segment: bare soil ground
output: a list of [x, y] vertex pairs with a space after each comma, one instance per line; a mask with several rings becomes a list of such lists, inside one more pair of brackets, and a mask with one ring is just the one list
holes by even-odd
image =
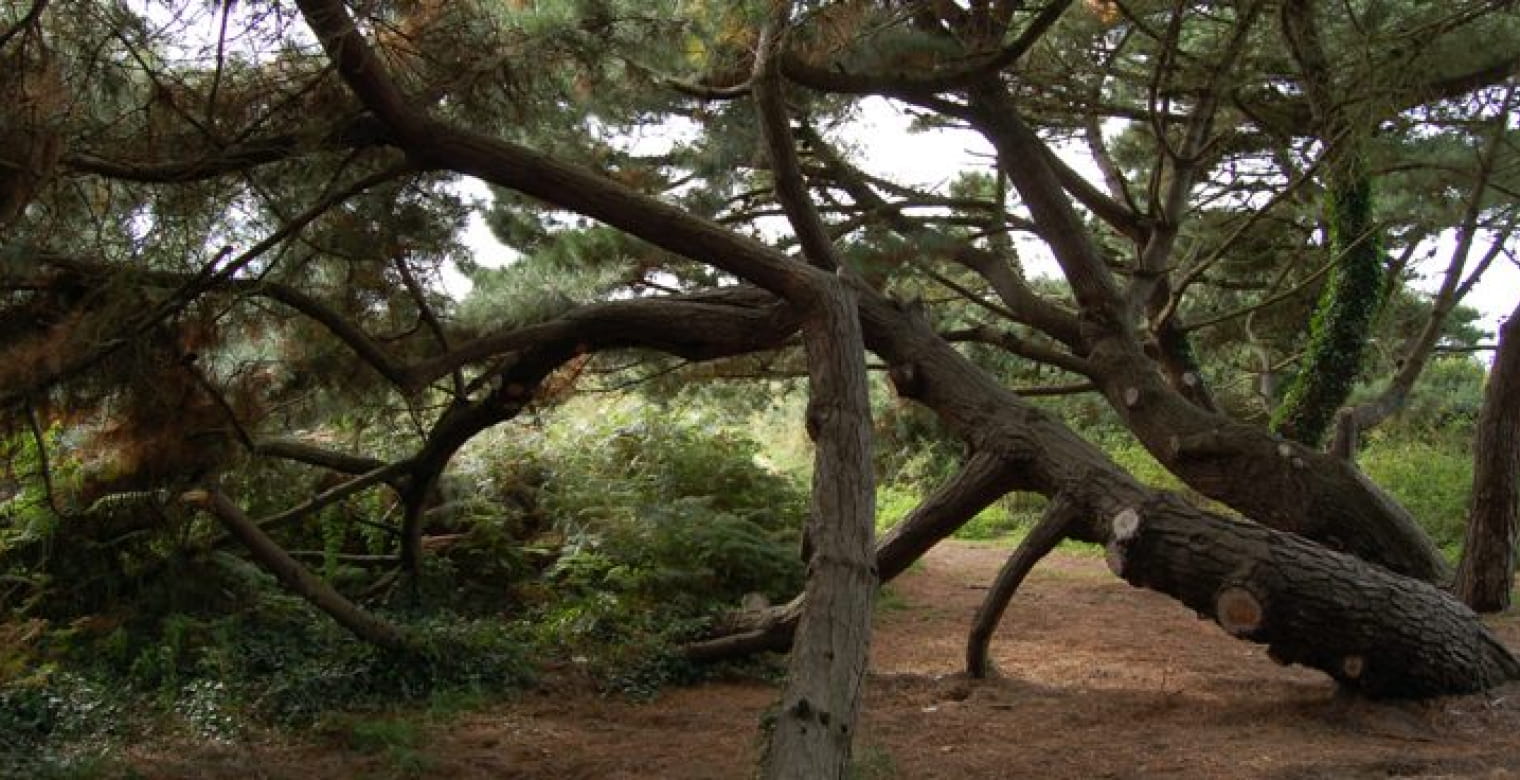
[[[1037, 568], [1013, 602], [991, 650], [1002, 677], [972, 682], [960, 675], [967, 624], [1008, 550], [1000, 545], [944, 543], [892, 586], [879, 611], [857, 760], [861, 778], [1318, 778], [1449, 777], [1520, 778], [1520, 689], [1416, 704], [1375, 704], [1339, 697], [1329, 679], [1310, 670], [1278, 667], [1258, 647], [1238, 641], [1161, 595], [1131, 588], [1110, 576], [1100, 559], [1056, 553]], [[261, 738], [230, 746], [145, 745], [134, 750], [131, 763], [144, 776], [159, 778], [439, 777], [444, 778], [744, 778], [750, 776], [758, 753], [758, 722], [777, 690], [762, 683], [719, 683], [667, 691], [650, 703], [607, 698], [571, 681], [429, 727], [423, 740], [405, 754], [363, 755], [325, 739]], [[1505, 642], [1520, 648], [1520, 617], [1512, 615], [1492, 621]]]

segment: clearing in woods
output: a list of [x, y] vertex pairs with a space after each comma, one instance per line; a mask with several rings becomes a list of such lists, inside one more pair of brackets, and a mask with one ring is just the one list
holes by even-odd
[[[1110, 576], [1101, 559], [1056, 552], [1037, 567], [1014, 600], [991, 650], [1002, 678], [970, 683], [960, 673], [968, 622], [1009, 549], [1002, 545], [944, 542], [894, 584], [880, 605], [861, 733], [855, 743], [859, 778], [1312, 778], [1457, 777], [1520, 778], [1520, 689], [1416, 704], [1373, 704], [1337, 697], [1332, 682], [1316, 672], [1276, 666], [1258, 647], [1234, 640], [1166, 597], [1132, 588]], [[743, 778], [751, 775], [759, 743], [757, 725], [777, 691], [757, 682], [719, 683], [668, 691], [649, 703], [599, 696], [583, 683], [560, 678], [534, 694], [424, 727], [421, 737], [403, 751], [363, 754], [329, 739], [261, 736], [233, 745], [158, 744], [135, 747], [130, 760], [139, 773], [156, 778], [446, 777], [452, 778]], [[1511, 647], [1520, 646], [1520, 617], [1510, 615], [1490, 621]]]

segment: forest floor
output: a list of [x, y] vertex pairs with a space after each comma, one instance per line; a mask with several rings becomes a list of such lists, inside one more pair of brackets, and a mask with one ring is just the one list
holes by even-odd
[[[859, 778], [1312, 778], [1455, 777], [1520, 778], [1520, 689], [1416, 704], [1374, 704], [1337, 696], [1332, 681], [1315, 671], [1277, 666], [1258, 647], [1236, 640], [1164, 596], [1132, 588], [1110, 576], [1101, 558], [1057, 552], [1038, 565], [1013, 602], [991, 649], [1002, 677], [971, 682], [960, 673], [967, 624], [1009, 549], [997, 544], [945, 542], [890, 587], [879, 608], [856, 760]], [[598, 695], [588, 685], [561, 679], [540, 691], [428, 724], [414, 744], [368, 754], [319, 735], [266, 735], [224, 745], [148, 744], [132, 748], [129, 761], [140, 774], [154, 778], [342, 778], [346, 777], [535, 778], [746, 778], [757, 760], [759, 719], [777, 695], [773, 684], [731, 681], [670, 690], [645, 703]], [[1520, 648], [1520, 615], [1492, 621], [1505, 642]]]

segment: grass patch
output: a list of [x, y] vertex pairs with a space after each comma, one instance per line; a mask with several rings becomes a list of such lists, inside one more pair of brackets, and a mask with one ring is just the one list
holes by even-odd
[[369, 717], [345, 715], [335, 717], [319, 729], [338, 740], [345, 748], [361, 754], [383, 758], [393, 776], [412, 777], [426, 773], [436, 766], [436, 760], [420, 748], [424, 741], [423, 728], [416, 723], [395, 717]]
[[907, 610], [909, 605], [905, 598], [900, 594], [889, 583], [879, 587], [874, 603], [874, 607], [877, 612], [894, 612]]
[[898, 777], [899, 773], [894, 759], [888, 751], [880, 745], [872, 743], [858, 747], [852, 758], [846, 776], [852, 780], [887, 780]]

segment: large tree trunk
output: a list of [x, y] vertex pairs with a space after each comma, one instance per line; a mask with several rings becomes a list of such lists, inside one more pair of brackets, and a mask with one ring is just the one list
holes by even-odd
[[874, 472], [870, 407], [862, 332], [855, 299], [829, 233], [812, 202], [802, 171], [786, 104], [779, 55], [792, 12], [789, 0], [774, 0], [759, 40], [750, 87], [774, 179], [775, 190], [809, 265], [828, 273], [797, 274], [804, 281], [804, 294], [789, 297], [806, 312], [802, 325], [809, 379], [806, 428], [816, 445], [811, 514], [803, 547], [808, 567], [805, 607], [790, 658], [787, 681], [761, 768], [766, 780], [847, 778], [868, 655], [873, 600], [877, 582], [872, 552], [874, 525]]
[[1474, 692], [1520, 678], [1520, 663], [1471, 611], [1434, 586], [1390, 573], [1349, 556], [1252, 524], [1203, 515], [1174, 497], [1163, 497], [1117, 513], [1110, 522], [1109, 560], [1112, 570], [1132, 584], [1163, 592], [1212, 619], [1232, 635], [1267, 645], [1271, 656], [1283, 663], [1298, 663], [1324, 671], [1345, 686], [1376, 697], [1421, 697]]
[[1444, 560], [1411, 516], [1349, 464], [1305, 446], [1280, 440], [1264, 428], [1246, 425], [1192, 403], [1165, 381], [1140, 344], [1130, 312], [1110, 271], [1046, 159], [1045, 146], [1021, 118], [1017, 106], [1000, 84], [972, 90], [971, 110], [979, 127], [994, 142], [1005, 170], [1046, 237], [1078, 299], [1092, 379], [1149, 452], [1190, 487], [1268, 526], [1297, 533], [1403, 574], [1430, 582], [1444, 582], [1450, 574]]
[[1520, 507], [1520, 304], [1500, 330], [1499, 346], [1488, 381], [1477, 430], [1471, 512], [1454, 589], [1458, 597], [1479, 612], [1499, 612], [1508, 608], [1514, 582], [1517, 512]]

